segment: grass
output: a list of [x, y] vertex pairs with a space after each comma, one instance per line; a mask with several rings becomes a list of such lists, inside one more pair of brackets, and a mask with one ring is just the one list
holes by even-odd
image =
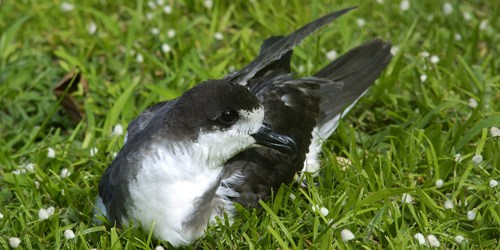
[[[309, 4], [299, 1], [236, 1], [232, 4], [215, 1], [210, 9], [198, 1], [168, 1], [172, 12], [166, 15], [162, 7], [150, 8], [148, 2], [74, 1], [72, 10], [63, 11], [63, 1], [29, 1], [0, 1], [0, 118], [0, 214], [0, 248], [8, 249], [10, 237], [19, 237], [21, 249], [152, 249], [161, 244], [168, 248], [168, 243], [155, 241], [150, 234], [135, 229], [119, 230], [95, 225], [92, 219], [93, 204], [100, 176], [122, 144], [123, 136], [111, 133], [117, 124], [124, 126], [147, 107], [158, 101], [173, 98], [203, 80], [223, 77], [231, 68], [239, 69], [256, 56], [261, 42], [268, 36], [288, 33], [309, 21], [331, 11], [358, 4], [359, 8], [307, 39], [295, 51], [292, 68], [300, 75], [310, 75], [327, 63], [326, 53], [333, 49], [340, 54], [374, 37], [393, 41], [395, 57], [377, 83], [342, 122], [337, 131], [326, 143], [321, 174], [317, 179], [308, 178], [310, 189], [283, 186], [272, 201], [262, 203], [263, 209], [259, 211], [240, 210], [234, 224], [230, 225], [223, 219], [191, 248], [268, 249], [308, 248], [319, 249], [361, 248], [368, 249], [422, 248], [414, 234], [435, 235], [443, 249], [498, 249], [500, 230], [500, 186], [490, 187], [490, 180], [500, 181], [500, 137], [492, 136], [491, 129], [500, 125], [500, 41], [499, 5], [492, 1], [412, 1], [408, 11], [401, 11], [400, 1], [363, 1], [313, 1]], [[60, 104], [62, 100], [53, 94], [53, 88], [71, 70], [79, 71], [89, 84], [87, 93], [79, 83], [76, 91], [69, 93], [85, 114], [84, 120], [74, 123]], [[356, 237], [347, 243], [341, 240], [342, 229], [349, 229]], [[54, 213], [43, 220], [45, 209], [54, 207]], [[351, 163], [346, 169], [337, 157], [347, 158]], [[454, 9], [447, 15], [442, 11], [446, 2]], [[65, 237], [65, 230], [73, 230], [76, 238]], [[443, 207], [447, 199], [454, 205], [450, 210]], [[471, 159], [480, 154], [483, 160], [477, 164]], [[467, 239], [458, 244], [454, 238], [459, 235]], [[401, 202], [408, 194], [412, 196], [412, 202]], [[168, 29], [175, 29], [175, 36], [168, 36]], [[61, 175], [61, 171], [69, 171], [70, 176]], [[441, 187], [435, 185], [438, 180], [444, 181]], [[214, 39], [218, 31], [223, 39]], [[49, 147], [56, 155], [48, 155]], [[171, 47], [168, 53], [163, 43]]]

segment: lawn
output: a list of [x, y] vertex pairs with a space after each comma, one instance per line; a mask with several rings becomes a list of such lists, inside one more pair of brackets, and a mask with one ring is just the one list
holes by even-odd
[[135, 229], [119, 230], [94, 224], [92, 211], [100, 176], [123, 144], [124, 131], [131, 120], [146, 108], [158, 101], [171, 99], [204, 80], [222, 77], [233, 70], [242, 68], [256, 56], [261, 42], [271, 35], [287, 34], [308, 22], [330, 12], [354, 5], [359, 7], [305, 40], [295, 51], [291, 67], [300, 76], [312, 75], [333, 58], [376, 36], [392, 42], [394, 58], [376, 83], [343, 120], [337, 130], [325, 145], [321, 173], [317, 178], [307, 177], [308, 189], [284, 185], [271, 201], [263, 202], [261, 211], [240, 209], [234, 223], [230, 226], [224, 218], [191, 247], [213, 249], [333, 249], [346, 248], [369, 249], [397, 249], [431, 247], [446, 249], [498, 249], [500, 242], [500, 137], [500, 5], [493, 0], [477, 1], [389, 1], [243, 1], [125, 1], [12, 1], [0, 0], [0, 248], [41, 249], [168, 249], [168, 243], [152, 239], [150, 233]]

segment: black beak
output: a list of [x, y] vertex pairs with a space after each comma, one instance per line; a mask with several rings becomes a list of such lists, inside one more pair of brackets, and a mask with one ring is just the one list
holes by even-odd
[[287, 136], [283, 135], [273, 132], [271, 126], [265, 122], [260, 129], [256, 133], [252, 135], [258, 144], [275, 149], [281, 152], [290, 155], [293, 159], [297, 154], [297, 146], [294, 140]]

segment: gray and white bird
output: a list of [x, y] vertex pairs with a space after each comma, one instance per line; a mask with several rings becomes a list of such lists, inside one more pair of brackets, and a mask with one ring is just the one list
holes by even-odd
[[351, 50], [310, 77], [295, 79], [289, 67], [293, 48], [314, 31], [354, 8], [348, 8], [322, 17], [306, 25], [287, 36], [271, 37], [264, 42], [256, 59], [243, 68], [219, 80], [208, 80], [189, 90], [176, 99], [159, 103], [146, 110], [129, 124], [124, 146], [101, 177], [96, 205], [99, 214], [105, 216], [112, 225], [127, 225], [131, 222], [140, 225], [146, 230], [152, 229], [155, 237], [169, 242], [174, 246], [188, 245], [204, 234], [206, 226], [226, 212], [231, 219], [234, 213], [234, 201], [246, 207], [257, 207], [260, 200], [266, 200], [280, 185], [292, 182], [297, 172], [303, 171], [316, 172], [319, 168], [319, 155], [323, 141], [334, 132], [342, 115], [346, 113], [378, 77], [391, 59], [390, 44], [378, 39], [373, 40]]

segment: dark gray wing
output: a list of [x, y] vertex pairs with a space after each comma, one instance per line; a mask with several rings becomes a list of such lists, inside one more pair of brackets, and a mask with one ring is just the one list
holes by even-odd
[[175, 100], [165, 101], [157, 103], [143, 111], [143, 112], [128, 125], [127, 132], [127, 136], [126, 140], [128, 141], [136, 135], [146, 127], [154, 116], [157, 115], [158, 111], [162, 109], [170, 109], [175, 103], [177, 99], [173, 99]]
[[261, 52], [258, 57], [251, 62], [244, 68], [225, 77], [224, 80], [226, 80], [244, 85], [260, 71], [270, 64], [281, 58], [285, 54], [292, 50], [294, 46], [298, 45], [302, 40], [313, 32], [351, 10], [358, 7], [351, 7], [340, 11], [331, 13], [309, 23], [287, 36], [281, 38], [277, 41], [273, 42], [271, 46]]

